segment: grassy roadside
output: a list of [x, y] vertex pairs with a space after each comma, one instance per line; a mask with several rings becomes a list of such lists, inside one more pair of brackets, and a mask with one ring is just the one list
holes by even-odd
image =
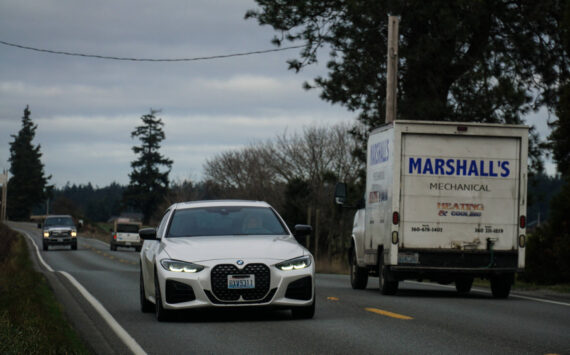
[[0, 223], [0, 354], [89, 354], [91, 353], [68, 323], [62, 312], [62, 307], [57, 301], [44, 276], [33, 269], [24, 238]]

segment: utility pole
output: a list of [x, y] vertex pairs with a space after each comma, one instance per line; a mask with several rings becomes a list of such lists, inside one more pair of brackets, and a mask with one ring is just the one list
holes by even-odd
[[397, 16], [389, 15], [388, 26], [388, 40], [387, 63], [387, 80], [386, 103], [386, 118], [385, 122], [389, 123], [395, 120], [397, 109], [397, 81], [398, 59], [398, 39], [399, 17]]
[[8, 177], [8, 173], [4, 168], [2, 176], [1, 174], [0, 177], [0, 184], [2, 184], [2, 189], [0, 211], [0, 222], [2, 222], [6, 221], [7, 199], [7, 193]]

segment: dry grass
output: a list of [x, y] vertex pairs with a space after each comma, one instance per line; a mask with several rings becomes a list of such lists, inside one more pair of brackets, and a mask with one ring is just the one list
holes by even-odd
[[57, 301], [44, 276], [33, 269], [29, 256], [26, 242], [23, 238], [3, 224], [0, 224], [0, 237], [2, 248], [0, 248], [0, 354], [89, 354], [90, 352], [67, 322], [63, 315], [62, 307]]

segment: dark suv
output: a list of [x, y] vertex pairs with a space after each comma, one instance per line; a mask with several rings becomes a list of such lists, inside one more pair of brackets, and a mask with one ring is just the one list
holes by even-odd
[[38, 227], [42, 229], [43, 245], [43, 250], [47, 252], [49, 245], [70, 245], [72, 250], [77, 250], [77, 228], [76, 228], [72, 217], [68, 215], [51, 215], [46, 217], [43, 224], [39, 224]]

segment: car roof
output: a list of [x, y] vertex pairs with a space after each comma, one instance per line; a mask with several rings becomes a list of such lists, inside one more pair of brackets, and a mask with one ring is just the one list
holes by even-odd
[[261, 207], [272, 208], [267, 202], [261, 201], [239, 200], [204, 200], [200, 201], [192, 201], [176, 203], [170, 207], [177, 210], [180, 209], [194, 208], [207, 207], [245, 207]]

